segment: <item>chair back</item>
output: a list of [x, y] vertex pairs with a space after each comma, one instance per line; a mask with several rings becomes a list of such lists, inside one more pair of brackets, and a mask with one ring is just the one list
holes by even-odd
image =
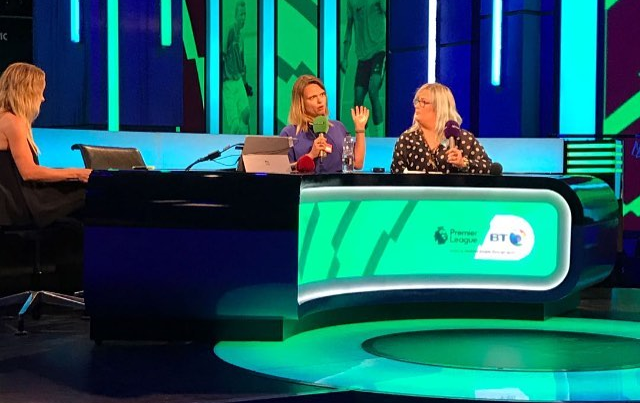
[[98, 170], [111, 169], [119, 169], [128, 170], [137, 167], [147, 167], [140, 152], [137, 148], [129, 147], [118, 147], [100, 146], [80, 144], [73, 144], [71, 150], [80, 150], [85, 167]]

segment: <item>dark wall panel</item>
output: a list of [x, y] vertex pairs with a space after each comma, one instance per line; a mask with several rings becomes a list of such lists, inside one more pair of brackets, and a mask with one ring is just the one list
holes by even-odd
[[427, 81], [427, 46], [428, 2], [421, 0], [408, 0], [406, 1], [393, 1], [389, 3], [388, 14], [388, 47], [389, 51], [387, 69], [387, 106], [388, 114], [387, 135], [391, 137], [397, 137], [411, 125], [414, 111], [412, 103], [413, 96], [417, 88]]
[[164, 48], [160, 43], [160, 8], [158, 2], [148, 2], [120, 1], [119, 6], [120, 30], [120, 118], [121, 126], [134, 128], [145, 127], [175, 127], [182, 125], [182, 61], [181, 0], [172, 0], [172, 45]]
[[0, 1], [0, 73], [10, 64], [16, 62], [32, 62], [32, 4], [31, 0], [25, 0], [21, 1], [13, 0]]

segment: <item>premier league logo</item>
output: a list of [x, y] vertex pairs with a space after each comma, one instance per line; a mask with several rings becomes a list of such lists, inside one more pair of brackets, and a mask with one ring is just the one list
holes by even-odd
[[434, 234], [435, 241], [440, 245], [444, 244], [448, 241], [448, 236], [446, 230], [441, 226], [440, 225]]

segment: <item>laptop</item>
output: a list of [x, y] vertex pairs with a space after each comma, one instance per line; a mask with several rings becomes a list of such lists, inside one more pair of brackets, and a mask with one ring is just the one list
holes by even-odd
[[247, 137], [246, 135], [241, 157], [238, 164], [238, 171], [243, 171], [249, 173], [275, 173], [288, 174], [292, 172], [292, 165], [289, 161], [288, 153], [293, 144], [293, 139], [288, 137], [251, 135]]

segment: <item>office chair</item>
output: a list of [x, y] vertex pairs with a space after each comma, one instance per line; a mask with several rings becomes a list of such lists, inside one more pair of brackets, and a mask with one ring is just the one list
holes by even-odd
[[71, 146], [71, 150], [80, 150], [85, 167], [98, 170], [113, 169], [131, 169], [139, 167], [147, 167], [139, 150], [132, 147], [118, 147], [100, 146], [80, 144], [75, 144]]
[[44, 239], [50, 236], [57, 230], [59, 225], [65, 225], [64, 219], [47, 227], [41, 228], [25, 226], [8, 226], [0, 227], [0, 232], [4, 235], [14, 235], [31, 243], [33, 247], [32, 256], [31, 290], [3, 297], [0, 297], [0, 307], [5, 307], [20, 304], [22, 304], [18, 314], [18, 330], [17, 335], [21, 335], [26, 334], [24, 327], [24, 317], [30, 310], [34, 319], [40, 318], [40, 309], [42, 303], [53, 305], [84, 309], [84, 302], [83, 298], [44, 290], [41, 289], [41, 279], [43, 272], [41, 261], [41, 244]]

